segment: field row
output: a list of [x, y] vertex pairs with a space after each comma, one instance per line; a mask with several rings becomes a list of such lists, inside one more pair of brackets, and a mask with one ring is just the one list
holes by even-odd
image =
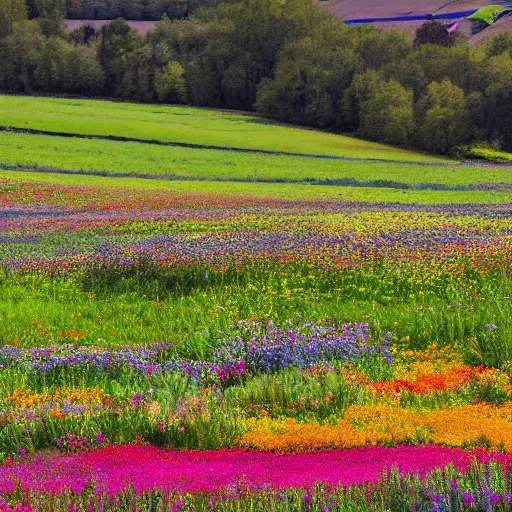
[[[269, 183], [222, 181], [159, 180], [138, 178], [77, 175], [71, 175], [48, 172], [40, 172], [12, 170], [0, 170], [0, 180], [16, 183], [31, 183], [35, 186], [49, 185], [69, 187], [79, 187], [90, 191], [103, 189], [112, 196], [123, 197], [119, 194], [133, 194], [137, 191], [150, 195], [154, 193], [187, 196], [201, 196], [209, 201], [216, 201], [216, 196], [224, 197], [229, 196], [248, 204], [252, 204], [256, 201], [302, 201], [360, 203], [372, 202], [382, 204], [386, 208], [385, 203], [396, 203], [412, 205], [444, 205], [473, 204], [504, 205], [512, 202], [512, 192], [507, 185], [496, 190], [484, 185], [481, 190], [415, 190], [391, 188], [338, 186], [289, 183]], [[120, 207], [123, 202], [119, 200]]]
[[294, 182], [311, 182], [349, 185], [353, 182], [368, 186], [388, 186], [396, 188], [461, 188], [470, 186], [474, 189], [510, 189], [512, 167], [470, 166], [437, 166], [425, 163], [420, 165], [365, 161], [324, 160], [282, 155], [268, 155], [217, 150], [162, 146], [130, 142], [69, 138], [54, 136], [0, 132], [0, 145], [2, 152], [0, 164], [5, 167], [29, 169], [33, 167], [48, 172], [70, 171], [111, 175], [128, 175], [157, 178], [182, 179], [191, 178], [204, 180]]

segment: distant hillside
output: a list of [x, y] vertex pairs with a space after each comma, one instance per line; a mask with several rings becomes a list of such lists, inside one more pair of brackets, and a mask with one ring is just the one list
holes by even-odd
[[[476, 44], [503, 31], [512, 31], [511, 20], [499, 22], [500, 29], [486, 29], [482, 33], [472, 37], [472, 24], [466, 20], [467, 12], [488, 5], [498, 3], [493, 0], [409, 0], [397, 0], [390, 2], [383, 0], [319, 0], [323, 5], [338, 18], [344, 20], [350, 20], [412, 17], [433, 15], [434, 16], [441, 16], [460, 13], [460, 18], [455, 18], [454, 21], [461, 21], [458, 30], [465, 38], [470, 38], [470, 43]], [[390, 21], [379, 21], [374, 24], [380, 28], [400, 30], [408, 35], [412, 41], [416, 31], [424, 22], [424, 20], [396, 20]]]
[[475, 9], [487, 4], [496, 3], [486, 0], [394, 0], [390, 2], [389, 0], [329, 0], [322, 3], [340, 19], [374, 18], [399, 17], [399, 16], [437, 14]]

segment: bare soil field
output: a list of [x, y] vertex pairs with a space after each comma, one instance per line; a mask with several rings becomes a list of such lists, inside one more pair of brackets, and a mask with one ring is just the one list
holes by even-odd
[[402, 16], [428, 14], [438, 14], [475, 9], [494, 2], [487, 0], [455, 0], [450, 2], [449, 0], [394, 0], [392, 3], [387, 0], [330, 0], [324, 4], [339, 18], [344, 19], [371, 18], [391, 18], [397, 16]]
[[[112, 20], [92, 20], [82, 19], [80, 20], [65, 20], [64, 25], [65, 31], [70, 32], [81, 27], [83, 25], [88, 24], [92, 26], [96, 29], [100, 29], [104, 25], [111, 23]], [[127, 23], [131, 28], [136, 30], [142, 34], [146, 34], [158, 21], [127, 21]]]
[[395, 0], [391, 2], [388, 0], [330, 0], [324, 3], [331, 12], [341, 19], [374, 18], [405, 16], [410, 15], [437, 14], [474, 9], [494, 2], [487, 0], [455, 0], [450, 2], [449, 0]]

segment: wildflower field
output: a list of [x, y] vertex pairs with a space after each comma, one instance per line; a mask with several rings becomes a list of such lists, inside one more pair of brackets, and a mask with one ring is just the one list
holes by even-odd
[[259, 118], [218, 111], [86, 101], [0, 96], [0, 511], [305, 511], [504, 511], [512, 508], [512, 168], [456, 162], [328, 134], [273, 124]]

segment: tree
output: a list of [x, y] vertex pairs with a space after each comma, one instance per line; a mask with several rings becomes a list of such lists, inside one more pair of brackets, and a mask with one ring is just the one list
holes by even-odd
[[273, 77], [277, 60], [285, 42], [299, 39], [306, 35], [322, 18], [330, 16], [309, 0], [246, 0], [236, 3], [221, 3], [215, 8], [204, 8], [199, 11], [196, 18], [204, 25], [208, 35], [201, 55], [194, 58], [194, 67], [191, 80], [189, 80], [189, 70], [184, 65], [192, 98], [201, 97], [203, 88], [202, 77], [206, 77], [208, 81], [207, 89], [216, 91], [209, 98], [208, 104], [216, 106], [237, 106], [238, 108], [251, 109], [256, 101], [257, 87], [262, 79]]
[[497, 139], [501, 140], [503, 149], [507, 151], [512, 151], [512, 89], [511, 85], [512, 81], [512, 58], [507, 52], [491, 59], [491, 65], [492, 81], [486, 91], [487, 103], [487, 114], [488, 132], [491, 139]]
[[488, 57], [492, 57], [500, 55], [507, 52], [512, 56], [512, 35], [508, 33], [504, 32], [493, 37], [488, 44], [486, 49], [486, 53]]
[[27, 19], [27, 12], [25, 2], [24, 0], [0, 0], [0, 37], [4, 37], [13, 32], [14, 23], [20, 21]]
[[157, 70], [155, 80], [155, 90], [159, 101], [169, 103], [185, 103], [187, 98], [186, 91], [186, 85], [184, 77], [184, 70], [179, 62], [174, 61], [168, 63], [163, 69]]
[[105, 78], [104, 73], [97, 59], [95, 47], [84, 45], [77, 45], [69, 52], [65, 71], [64, 86], [64, 91], [87, 96], [93, 96], [103, 94]]
[[25, 3], [27, 11], [27, 15], [29, 19], [33, 19], [38, 17], [39, 13], [37, 9], [36, 0], [25, 0]]
[[343, 93], [350, 85], [358, 63], [358, 58], [351, 45], [346, 28], [338, 24], [333, 24], [331, 18], [324, 18], [309, 37], [290, 42], [285, 45], [278, 59], [274, 79], [264, 79], [258, 87], [256, 106], [258, 111], [285, 121], [312, 126], [331, 129], [341, 129], [346, 127], [342, 105]]
[[440, 82], [446, 77], [454, 84], [464, 89], [469, 82], [470, 77], [474, 70], [474, 63], [468, 46], [464, 45], [457, 45], [450, 47], [445, 47], [433, 44], [423, 44], [415, 51], [411, 53], [408, 59], [408, 65], [420, 66], [422, 70], [422, 83], [418, 83], [418, 88], [415, 92], [415, 97], [419, 97], [425, 93], [428, 85], [435, 81]]
[[89, 44], [95, 37], [96, 33], [96, 29], [92, 25], [88, 24], [85, 24], [74, 30], [69, 34], [69, 39], [77, 45]]
[[358, 50], [364, 62], [366, 68], [379, 69], [388, 64], [406, 58], [411, 51], [411, 45], [404, 33], [397, 31], [386, 31], [374, 29], [374, 31], [364, 35], [362, 39], [358, 44]]
[[48, 37], [53, 36], [61, 36], [63, 32], [62, 23], [66, 13], [66, 5], [65, 0], [35, 0], [36, 8], [39, 16], [38, 20], [41, 26], [44, 35]]
[[146, 45], [136, 49], [127, 57], [123, 67], [123, 76], [118, 88], [115, 91], [115, 95], [128, 99], [133, 99], [140, 102], [151, 102], [156, 99], [155, 88], [155, 76], [157, 68], [154, 57], [153, 49], [150, 45]]
[[40, 51], [44, 44], [45, 40], [41, 33], [39, 25], [34, 21], [26, 21], [14, 26], [14, 32], [6, 38], [0, 40], [0, 89], [18, 92], [31, 93], [34, 89], [36, 85], [35, 71], [40, 61]]
[[433, 20], [424, 23], [421, 27], [417, 29], [413, 45], [416, 48], [424, 44], [434, 44], [447, 47], [451, 46], [455, 43], [455, 39], [454, 35], [449, 34], [445, 25], [437, 21]]
[[142, 40], [138, 33], [131, 29], [123, 19], [117, 19], [111, 23], [103, 26], [100, 32], [100, 43], [98, 47], [98, 59], [104, 71], [107, 90], [107, 94], [114, 94], [121, 83], [126, 69], [125, 64], [134, 51], [142, 46]]
[[387, 82], [382, 80], [377, 91], [368, 99], [360, 103], [360, 124], [358, 133], [361, 137], [375, 140], [390, 144], [404, 145], [408, 143], [412, 134], [414, 127], [413, 102], [412, 91], [406, 89], [398, 82], [394, 80]]
[[39, 57], [39, 61], [35, 72], [37, 88], [48, 92], [63, 92], [66, 74], [66, 69], [68, 62], [68, 57], [72, 49], [71, 45], [58, 37], [52, 36], [46, 40], [43, 46]]
[[376, 96], [383, 82], [377, 71], [371, 69], [363, 73], [355, 75], [349, 88], [344, 92], [342, 109], [347, 128], [349, 131], [357, 131], [360, 125], [360, 107], [361, 103], [365, 102]]
[[416, 106], [416, 120], [418, 128], [418, 143], [427, 150], [435, 153], [448, 154], [467, 140], [470, 134], [468, 113], [466, 106], [464, 93], [462, 89], [452, 84], [447, 78], [440, 82], [434, 82], [429, 85], [425, 94]]

